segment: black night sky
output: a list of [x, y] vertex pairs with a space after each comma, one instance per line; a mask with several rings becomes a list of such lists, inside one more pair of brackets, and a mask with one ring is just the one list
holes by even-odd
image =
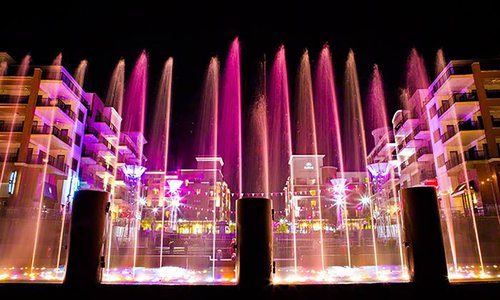
[[[396, 110], [398, 89], [404, 82], [404, 66], [411, 47], [416, 47], [425, 58], [430, 76], [434, 75], [434, 58], [437, 49], [443, 48], [447, 60], [498, 57], [500, 53], [498, 15], [490, 4], [479, 1], [455, 1], [451, 4], [419, 1], [386, 1], [382, 4], [375, 1], [323, 1], [282, 2], [234, 1], [187, 1], [135, 2], [129, 5], [127, 0], [111, 5], [103, 1], [98, 5], [87, 2], [78, 3], [70, 1], [59, 3], [41, 1], [34, 5], [26, 3], [2, 9], [0, 20], [0, 51], [6, 51], [19, 62], [26, 53], [32, 54], [32, 65], [50, 64], [59, 51], [63, 53], [63, 65], [72, 73], [82, 58], [90, 61], [84, 88], [88, 91], [94, 91], [104, 97], [112, 70], [121, 57], [126, 59], [128, 74], [142, 49], [146, 49], [150, 59], [150, 101], [154, 99], [157, 82], [164, 62], [170, 55], [174, 57], [172, 148], [174, 154], [184, 148], [183, 144], [192, 142], [188, 133], [195, 128], [203, 76], [211, 56], [218, 55], [222, 62], [235, 35], [239, 37], [242, 49], [243, 98], [246, 106], [251, 104], [258, 64], [265, 54], [269, 64], [281, 43], [286, 46], [291, 93], [300, 56], [305, 48], [309, 49], [310, 56], [314, 60], [325, 42], [329, 43], [333, 52], [338, 92], [341, 93], [344, 64], [350, 47], [355, 51], [362, 95], [366, 95], [369, 77], [374, 63], [379, 64], [384, 77], [390, 115]], [[181, 156], [177, 156], [176, 164], [181, 164]], [[184, 160], [183, 165], [192, 163]]]

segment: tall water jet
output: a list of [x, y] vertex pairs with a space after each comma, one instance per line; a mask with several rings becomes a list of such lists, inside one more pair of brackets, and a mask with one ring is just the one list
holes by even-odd
[[148, 168], [154, 170], [158, 170], [167, 171], [168, 150], [170, 118], [171, 100], [172, 73], [173, 67], [173, 59], [169, 58], [165, 63], [162, 73], [156, 99], [152, 123], [148, 130], [148, 142], [147, 146]]
[[[344, 98], [345, 102], [344, 107], [344, 145], [344, 161], [346, 170], [358, 172], [367, 172], [366, 165], [367, 150], [366, 145], [364, 122], [357, 70], [354, 54], [351, 48], [349, 52], [345, 68], [345, 87]], [[343, 216], [341, 225], [345, 227], [348, 252], [348, 256], [350, 259], [350, 241], [348, 223], [347, 199], [342, 205]], [[377, 256], [376, 251], [374, 249], [375, 265], [377, 265]], [[375, 239], [374, 244], [375, 247]]]
[[52, 66], [61, 66], [62, 64], [62, 53], [59, 53], [54, 59], [52, 63]]
[[115, 68], [112, 75], [107, 92], [107, 95], [105, 103], [106, 107], [113, 107], [121, 116], [122, 110], [124, 93], [125, 77], [125, 59], [120, 59]]
[[[122, 131], [127, 132], [138, 132], [144, 135], [144, 129], [145, 113], [147, 97], [147, 82], [148, 60], [147, 54], [144, 50], [137, 60], [131, 75], [127, 84], [126, 92], [123, 110], [123, 118]], [[142, 149], [140, 149], [139, 155], [142, 156]]]
[[435, 63], [435, 76], [437, 77], [446, 66], [446, 61], [443, 50], [441, 47], [437, 52], [436, 54]]
[[[282, 45], [276, 54], [271, 71], [270, 80], [268, 88], [268, 107], [269, 145], [269, 168], [270, 190], [274, 191], [278, 191], [282, 190], [288, 176], [288, 162], [292, 152], [291, 121], [290, 117], [288, 76], [286, 62], [285, 49]], [[274, 203], [275, 210], [284, 210], [284, 201]]]
[[[120, 59], [115, 68], [111, 76], [107, 92], [107, 96], [105, 100], [105, 107], [113, 107], [121, 116], [122, 111], [124, 91], [125, 63], [124, 59]], [[106, 244], [106, 256], [107, 260], [106, 264], [108, 273], [111, 267], [111, 252], [113, 244], [113, 223], [112, 214], [109, 214], [107, 227], [108, 237]], [[111, 210], [114, 209], [115, 203], [115, 185], [112, 185], [111, 190]], [[115, 160], [115, 163], [113, 167], [113, 177], [116, 179], [118, 172], [118, 160]], [[121, 125], [118, 129], [117, 135], [118, 141], [120, 141], [121, 135]], [[115, 157], [119, 157], [119, 147], [117, 147], [115, 151]], [[118, 245], [114, 246], [118, 248]]]
[[366, 166], [365, 159], [367, 155], [364, 122], [357, 70], [354, 56], [354, 52], [350, 49], [346, 63], [345, 75], [344, 112], [344, 130], [343, 134], [344, 138], [343, 148], [345, 169], [349, 171], [366, 171]]
[[242, 191], [242, 132], [241, 109], [241, 89], [240, 66], [240, 46], [238, 38], [235, 38], [231, 45], [228, 56], [225, 62], [222, 78], [222, 82], [220, 104], [221, 109], [220, 114], [219, 127], [224, 128], [224, 130], [219, 131], [218, 144], [218, 149], [220, 149], [220, 154], [224, 161], [224, 177], [231, 190], [236, 191], [239, 195]]
[[0, 76], [2, 76], [6, 75], [8, 67], [8, 63], [6, 61], [2, 61], [1, 63], [0, 61]]
[[250, 137], [247, 142], [247, 150], [249, 161], [246, 168], [247, 176], [245, 187], [247, 191], [263, 193], [262, 197], [269, 197], [269, 156], [267, 110], [265, 96], [261, 95], [253, 105], [250, 112], [250, 122], [249, 135]]
[[411, 96], [419, 89], [427, 89], [429, 85], [429, 79], [425, 65], [424, 59], [418, 52], [415, 48], [412, 48], [406, 63], [406, 75], [405, 88], [407, 93], [405, 97], [402, 97], [402, 105], [405, 110], [411, 110], [411, 108], [415, 107], [415, 104], [409, 103], [408, 102]]
[[[296, 103], [297, 107], [296, 126], [296, 145], [294, 154], [303, 155], [314, 155], [315, 163], [316, 166], [320, 165], [318, 154], [323, 154], [318, 152], [316, 136], [315, 111], [313, 99], [313, 93], [311, 71], [308, 52], [307, 49], [302, 56], [298, 71], [296, 85]], [[320, 260], [321, 270], [325, 269], [324, 254], [323, 229], [323, 219], [322, 214], [323, 208], [321, 198], [320, 181], [321, 177], [319, 167], [315, 167], [315, 177], [314, 183], [316, 190], [316, 195], [311, 202], [316, 202], [316, 209], [313, 208], [313, 214], [319, 218], [319, 225]], [[297, 200], [293, 199], [291, 202], [295, 204]], [[292, 198], [301, 197], [292, 195]], [[292, 188], [292, 193], [295, 192]]]
[[[155, 104], [155, 110], [152, 125], [149, 130], [148, 157], [149, 168], [153, 170], [160, 170], [165, 172], [163, 179], [163, 187], [167, 184], [165, 180], [168, 169], [169, 137], [170, 133], [171, 103], [172, 75], [173, 69], [173, 58], [168, 58], [164, 65], [161, 77]], [[159, 266], [162, 267], [163, 261], [163, 247], [165, 227], [165, 201], [164, 194], [162, 194], [159, 203], [162, 209], [161, 231], [160, 242], [160, 259]], [[179, 202], [174, 203], [173, 200], [168, 205], [176, 215]], [[177, 189], [172, 189], [172, 187], [169, 183], [171, 195], [175, 191], [177, 196], [169, 199], [179, 199]]]
[[[148, 57], [144, 50], [137, 60], [127, 85], [123, 111], [122, 134], [125, 132], [131, 137], [138, 146], [138, 165], [143, 166], [143, 147], [145, 142], [144, 137], [145, 113], [147, 97], [147, 87]], [[137, 264], [137, 257], [140, 223], [136, 216], [141, 215], [141, 205], [139, 199], [133, 199], [135, 206], [135, 211], [133, 215], [135, 224], [134, 229], [133, 269], [134, 275]], [[138, 180], [137, 189], [135, 195], [139, 195], [141, 188], [140, 180]]]
[[314, 92], [316, 125], [316, 129], [318, 153], [325, 154], [324, 164], [328, 166], [336, 166], [339, 170], [342, 178], [344, 170], [342, 143], [339, 114], [339, 108], [336, 93], [332, 59], [329, 47], [326, 43], [319, 55], [315, 71]]
[[[268, 98], [268, 116], [269, 144], [269, 187], [271, 191], [281, 191], [285, 185], [288, 175], [288, 163], [292, 153], [291, 120], [290, 111], [288, 79], [286, 62], [285, 47], [281, 46], [275, 56], [270, 75], [270, 83], [267, 88]], [[291, 231], [293, 238], [292, 250], [293, 268], [295, 275], [297, 272], [297, 243], [295, 223], [295, 214], [291, 212], [292, 218], [292, 226]], [[285, 198], [277, 197], [273, 199], [273, 206], [275, 211], [284, 211], [288, 200], [288, 192], [284, 191]]]
[[266, 63], [265, 59], [259, 64], [255, 98], [256, 99], [250, 110], [248, 134], [245, 145], [246, 145], [245, 166], [246, 173], [244, 189], [250, 192], [260, 192], [262, 197], [271, 197], [269, 185], [269, 147], [268, 124], [267, 110], [266, 87]]
[[[198, 152], [199, 155], [206, 156], [213, 158], [218, 157], [218, 145], [217, 140], [218, 136], [219, 94], [219, 62], [217, 58], [213, 57], [210, 62], [205, 77], [202, 95], [202, 101], [199, 119], [198, 130], [197, 134]], [[216, 220], [216, 201], [213, 201], [212, 238], [212, 279], [215, 279], [216, 269]], [[214, 160], [213, 171], [213, 190], [217, 191], [217, 180], [216, 180], [218, 171]]]
[[84, 82], [87, 68], [88, 64], [88, 61], [84, 59], [84, 60], [81, 61], [75, 72], [75, 79], [78, 84], [82, 87], [83, 87]]
[[31, 59], [31, 55], [27, 54], [22, 60], [21, 63], [18, 68], [17, 73], [16, 75], [19, 76], [23, 77], [27, 75], [30, 65]]
[[[384, 132], [382, 138], [386, 140], [384, 142], [387, 146], [391, 141], [391, 135], [392, 131], [389, 125], [387, 106], [385, 95], [382, 75], [377, 64], [374, 64], [369, 87], [368, 97], [368, 103], [366, 113], [367, 126], [370, 133], [374, 130], [382, 128]], [[375, 227], [388, 225], [391, 221], [389, 210], [390, 204], [400, 207], [398, 200], [392, 203], [391, 199], [387, 199], [380, 193], [376, 193], [369, 200], [372, 230], [374, 241], [375, 237], [374, 231]], [[395, 173], [391, 171], [389, 165], [392, 158], [392, 152], [386, 151], [384, 162], [387, 163], [386, 169], [382, 170], [378, 167], [368, 167], [373, 180], [377, 186], [378, 177], [381, 173], [390, 172], [385, 176], [389, 176], [391, 190], [393, 195], [397, 195], [398, 193], [395, 181]], [[400, 262], [403, 274], [406, 274], [405, 263], [404, 264], [401, 233], [401, 222], [399, 214], [396, 214], [396, 219], [398, 231], [398, 246]], [[380, 211], [379, 218], [376, 225], [374, 223], [373, 210], [375, 206], [376, 211]], [[373, 149], [376, 145], [371, 145], [369, 149]], [[367, 136], [366, 140], [371, 140]]]

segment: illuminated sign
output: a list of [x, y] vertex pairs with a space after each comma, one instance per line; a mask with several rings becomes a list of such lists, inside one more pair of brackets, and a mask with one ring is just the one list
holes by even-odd
[[314, 168], [313, 164], [311, 162], [307, 162], [306, 164], [305, 162], [304, 169], [307, 170], [313, 170]]
[[12, 195], [13, 193], [14, 195], [14, 191], [17, 178], [17, 171], [12, 171], [9, 178], [8, 187], [8, 194]]

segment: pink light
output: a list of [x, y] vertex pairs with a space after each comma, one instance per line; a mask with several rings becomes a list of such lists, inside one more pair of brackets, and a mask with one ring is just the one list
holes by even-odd
[[168, 181], [167, 179], [167, 183], [169, 187], [169, 191], [172, 195], [173, 194], [177, 193], [181, 186], [182, 186], [183, 182], [182, 180], [173, 179], [169, 179]]

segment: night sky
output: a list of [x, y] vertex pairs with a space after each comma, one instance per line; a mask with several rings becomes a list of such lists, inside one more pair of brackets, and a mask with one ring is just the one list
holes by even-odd
[[[324, 43], [328, 42], [333, 52], [338, 92], [342, 91], [343, 70], [349, 47], [355, 51], [362, 95], [366, 95], [369, 77], [374, 63], [379, 64], [384, 77], [390, 116], [397, 108], [398, 88], [404, 84], [404, 66], [411, 47], [416, 47], [425, 58], [429, 73], [433, 78], [435, 54], [438, 48], [443, 48], [447, 60], [498, 57], [500, 52], [498, 16], [492, 6], [481, 1], [454, 1], [450, 4], [433, 1], [398, 1], [394, 4], [380, 4], [375, 1], [332, 1], [317, 2], [308, 0], [301, 3], [290, 1], [268, 3], [231, 1], [178, 1], [162, 1], [160, 5], [136, 0], [132, 6], [123, 1], [113, 7], [92, 4], [88, 2], [76, 3], [69, 1], [57, 4], [46, 1], [33, 5], [26, 3], [18, 7], [2, 8], [0, 19], [0, 51], [6, 51], [18, 61], [29, 52], [35, 65], [50, 64], [59, 51], [63, 53], [63, 65], [73, 73], [81, 59], [88, 59], [89, 66], [84, 87], [85, 91], [94, 91], [104, 98], [111, 73], [120, 57], [126, 58], [128, 74], [142, 49], [146, 49], [150, 59], [150, 102], [153, 98], [164, 61], [170, 56], [174, 57], [172, 148], [174, 153], [181, 152], [193, 139], [188, 133], [195, 128], [203, 76], [211, 56], [217, 55], [223, 63], [233, 37], [239, 36], [242, 49], [243, 96], [246, 107], [251, 103], [257, 77], [258, 62], [266, 55], [269, 65], [280, 44], [284, 44], [287, 52], [289, 79], [292, 91], [299, 59], [304, 49], [308, 49], [313, 62]], [[182, 161], [185, 157], [174, 155], [175, 164], [189, 165], [192, 161]]]

